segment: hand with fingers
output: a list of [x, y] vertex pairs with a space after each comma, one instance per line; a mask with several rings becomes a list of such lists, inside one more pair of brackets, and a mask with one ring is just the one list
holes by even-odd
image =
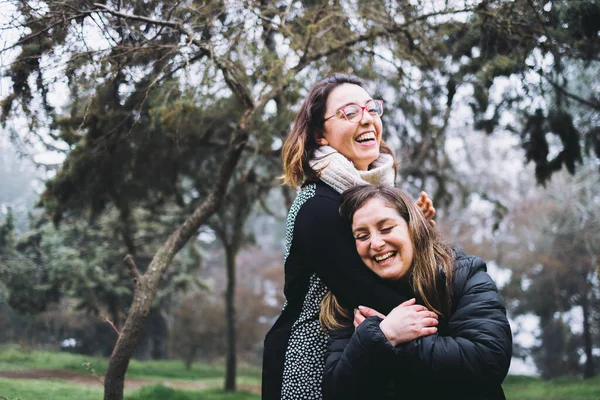
[[421, 209], [426, 219], [429, 220], [432, 225], [435, 226], [435, 222], [433, 219], [435, 216], [436, 211], [433, 205], [433, 201], [428, 197], [427, 192], [421, 191], [419, 199], [416, 201], [416, 205]]
[[356, 327], [362, 323], [366, 317], [377, 316], [384, 319], [380, 324], [380, 329], [388, 340], [393, 346], [413, 340], [423, 336], [431, 335], [437, 332], [438, 318], [437, 314], [428, 310], [425, 306], [416, 304], [416, 300], [414, 298], [404, 302], [395, 308], [386, 316], [374, 310], [367, 307], [361, 306], [354, 312], [354, 326]]

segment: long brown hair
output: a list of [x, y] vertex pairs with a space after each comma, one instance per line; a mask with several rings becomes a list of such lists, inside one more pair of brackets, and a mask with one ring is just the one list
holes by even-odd
[[[359, 209], [368, 201], [375, 198], [381, 199], [386, 205], [396, 210], [401, 217], [406, 221], [413, 248], [413, 260], [408, 275], [410, 283], [418, 301], [437, 314], [449, 318], [451, 313], [452, 283], [454, 259], [454, 254], [451, 248], [442, 242], [436, 230], [426, 218], [410, 197], [400, 190], [395, 188], [371, 185], [361, 185], [346, 190], [342, 195], [341, 200], [340, 213], [351, 225], [355, 212]], [[349, 317], [349, 310], [344, 310], [333, 294], [329, 291], [322, 301], [320, 319], [322, 326], [327, 329], [335, 329], [340, 327], [339, 316]], [[445, 276], [445, 282], [439, 282], [442, 270]]]
[[[335, 73], [316, 83], [312, 88], [300, 108], [291, 131], [288, 135], [282, 147], [282, 157], [284, 172], [283, 177], [284, 183], [294, 188], [299, 186], [303, 183], [304, 179], [313, 180], [318, 178], [320, 172], [313, 170], [308, 163], [313, 157], [315, 151], [320, 145], [316, 142], [324, 134], [324, 120], [328, 97], [335, 88], [345, 83], [357, 85], [364, 88], [363, 80], [355, 76], [339, 73]], [[380, 144], [380, 152], [392, 155], [395, 165], [396, 161], [392, 151], [382, 140]]]

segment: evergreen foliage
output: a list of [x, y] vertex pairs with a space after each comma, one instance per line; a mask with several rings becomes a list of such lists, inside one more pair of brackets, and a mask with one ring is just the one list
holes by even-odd
[[[244, 186], [249, 210], [263, 188], [274, 185], [280, 172], [279, 151], [299, 103], [316, 80], [334, 71], [354, 73], [367, 79], [372, 95], [386, 100], [386, 139], [398, 148], [402, 161], [401, 176], [407, 184], [420, 189], [433, 182], [437, 208], [449, 203], [454, 193], [467, 192], [451, 163], [445, 138], [457, 107], [467, 103], [476, 128], [488, 134], [508, 129], [521, 139], [526, 162], [534, 162], [537, 182], [545, 184], [563, 165], [570, 174], [600, 159], [600, 101], [597, 78], [578, 86], [583, 77], [597, 77], [600, 42], [600, 5], [596, 0], [564, 1], [520, 0], [384, 2], [374, 0], [281, 2], [268, 0], [222, 1], [137, 0], [92, 2], [81, 0], [27, 2], [8, 0], [13, 9], [8, 28], [18, 31], [18, 39], [2, 52], [16, 52], [6, 72], [13, 86], [2, 102], [0, 119], [5, 126], [24, 117], [30, 130], [18, 134], [66, 149], [66, 160], [47, 183], [39, 203], [55, 226], [45, 222], [15, 243], [10, 220], [3, 222], [2, 271], [10, 302], [32, 313], [65, 293], [81, 298], [81, 306], [94, 311], [105, 307], [119, 327], [125, 309], [132, 320], [125, 323], [106, 382], [106, 399], [122, 399], [122, 380], [146, 318], [159, 301], [154, 298], [160, 280], [174, 286], [189, 284], [200, 252], [189, 249], [193, 261], [178, 261], [182, 269], [166, 269], [175, 255], [228, 199], [225, 192]], [[131, 255], [125, 269], [121, 260], [125, 254]], [[69, 92], [60, 102], [52, 95]], [[221, 214], [230, 219], [235, 209]], [[12, 262], [22, 256], [27, 262]]]

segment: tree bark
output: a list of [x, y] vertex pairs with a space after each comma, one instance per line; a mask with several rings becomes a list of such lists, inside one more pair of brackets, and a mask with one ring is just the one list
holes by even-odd
[[236, 321], [235, 300], [236, 274], [235, 268], [236, 264], [236, 257], [238, 250], [236, 246], [226, 246], [226, 255], [227, 285], [225, 294], [227, 333], [226, 373], [224, 390], [231, 392], [236, 390], [236, 329], [235, 325]]
[[186, 371], [190, 371], [192, 367], [193, 362], [195, 358], [197, 350], [197, 346], [193, 345], [195, 346], [192, 346], [185, 358], [185, 367]]
[[146, 272], [141, 275], [130, 257], [128, 264], [135, 278], [134, 298], [123, 328], [111, 355], [105, 376], [104, 385], [104, 400], [123, 400], [124, 381], [129, 362], [139, 341], [141, 331], [150, 312], [152, 304], [158, 285], [163, 274], [175, 255], [218, 208], [226, 191], [227, 184], [234, 171], [243, 150], [246, 146], [248, 134], [241, 128], [233, 140], [222, 165], [215, 186], [207, 198], [177, 230], [171, 234], [165, 243], [156, 252]]
[[589, 300], [588, 295], [586, 290], [581, 297], [581, 304], [583, 316], [583, 331], [584, 349], [586, 357], [584, 368], [584, 377], [585, 379], [594, 377], [593, 349], [590, 321], [590, 311]]

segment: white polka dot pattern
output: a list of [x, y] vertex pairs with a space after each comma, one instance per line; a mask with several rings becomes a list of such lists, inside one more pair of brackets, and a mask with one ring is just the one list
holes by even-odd
[[298, 194], [291, 207], [288, 213], [286, 224], [285, 244], [284, 263], [285, 263], [289, 255], [292, 243], [294, 226], [296, 217], [299, 211], [302, 206], [306, 201], [314, 196], [316, 192], [316, 184], [313, 183], [305, 186]]
[[292, 327], [286, 353], [283, 375], [281, 400], [322, 399], [322, 380], [324, 368], [324, 357], [328, 339], [327, 335], [321, 328], [319, 322], [319, 313], [321, 301], [327, 291], [326, 287], [314, 273], [310, 278], [308, 291], [299, 317]]
[[[321, 386], [324, 367], [324, 355], [326, 350], [327, 340], [326, 334], [321, 330], [318, 319], [321, 301], [327, 289], [317, 276], [313, 274], [309, 279], [307, 293], [299, 316], [292, 327], [286, 351], [282, 383], [281, 400], [322, 399], [322, 393]], [[302, 205], [316, 194], [316, 184], [309, 184], [300, 191], [290, 209], [286, 223], [286, 243], [284, 257], [284, 263], [290, 254], [296, 217]]]

